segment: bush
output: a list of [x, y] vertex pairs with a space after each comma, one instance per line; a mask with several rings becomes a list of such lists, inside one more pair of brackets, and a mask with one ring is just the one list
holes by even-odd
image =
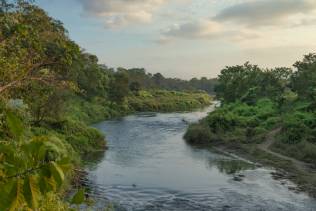
[[294, 113], [286, 115], [283, 119], [282, 132], [281, 131], [282, 136], [282, 140], [286, 143], [291, 144], [295, 144], [308, 139], [312, 136], [313, 132], [312, 133], [312, 128], [315, 128], [316, 120], [315, 116], [313, 114], [304, 112], [294, 112]]
[[208, 115], [208, 116], [205, 120], [205, 121], [209, 127], [210, 129], [211, 127], [212, 132], [217, 133], [223, 131], [231, 130], [232, 128], [236, 126], [240, 123], [238, 118], [234, 113], [230, 112], [227, 111], [223, 109], [220, 109], [216, 111]]
[[96, 129], [89, 127], [82, 123], [81, 122], [67, 121], [61, 131], [58, 131], [66, 136], [65, 137], [65, 138], [68, 143], [70, 143], [73, 148], [78, 152], [82, 154], [85, 154], [91, 152], [100, 150], [105, 149], [106, 145], [106, 142], [104, 136]]
[[210, 143], [215, 140], [215, 136], [214, 135], [206, 125], [200, 124], [192, 124], [194, 125], [190, 125], [186, 133], [185, 132], [184, 138], [188, 143], [193, 144], [206, 144]]
[[268, 130], [275, 128], [278, 124], [280, 124], [282, 120], [281, 117], [271, 117], [269, 118], [261, 124], [262, 126], [263, 127]]

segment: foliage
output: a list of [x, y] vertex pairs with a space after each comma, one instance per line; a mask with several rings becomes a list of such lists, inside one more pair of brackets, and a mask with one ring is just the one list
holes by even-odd
[[[241, 144], [255, 144], [262, 141], [268, 132], [277, 128], [281, 129], [276, 143], [274, 144], [273, 149], [286, 155], [308, 162], [315, 162], [316, 158], [316, 115], [315, 111], [316, 105], [316, 54], [307, 54], [303, 59], [294, 64], [294, 70], [287, 68], [262, 69], [257, 66], [247, 63], [240, 66], [226, 67], [221, 73], [218, 78], [217, 93], [217, 97], [222, 100], [222, 106], [215, 111], [211, 113], [197, 125], [188, 128], [188, 134], [199, 133], [199, 126], [204, 127], [206, 124], [218, 141], [229, 142]], [[198, 136], [192, 143], [200, 143]]]
[[51, 18], [41, 9], [33, 5], [27, 1], [17, 1], [14, 3], [5, 0], [1, 2], [2, 11], [0, 14], [0, 85], [0, 94], [10, 94], [11, 89], [20, 88], [33, 81], [37, 81], [44, 84], [49, 83], [54, 83], [57, 85], [62, 85], [61, 81], [65, 81], [63, 78], [68, 75], [68, 70], [79, 52], [79, 47], [67, 37], [66, 31], [60, 22]]
[[17, 115], [9, 110], [6, 112], [6, 119], [0, 124], [7, 126], [10, 133], [2, 142], [0, 146], [0, 153], [1, 163], [0, 168], [1, 202], [0, 209], [4, 210], [8, 209], [13, 210], [19, 209], [22, 207], [38, 208], [38, 204], [47, 193], [52, 191], [55, 192], [62, 186], [65, 179], [65, 173], [71, 168], [70, 157], [71, 153], [69, 153], [70, 147], [65, 143], [56, 137], [40, 136], [27, 137], [24, 125]]
[[129, 79], [127, 74], [123, 72], [118, 72], [114, 74], [114, 78], [111, 82], [111, 89], [109, 93], [109, 96], [111, 100], [118, 103], [122, 103], [125, 99], [129, 92]]
[[256, 66], [246, 62], [243, 66], [238, 65], [238, 66], [227, 67], [221, 71], [221, 73], [218, 78], [218, 84], [216, 88], [217, 96], [225, 102], [234, 102], [240, 100], [249, 104], [254, 104], [257, 99], [264, 98], [268, 98], [276, 100], [281, 96], [283, 92], [286, 88], [288, 83], [288, 79], [291, 75], [291, 70], [287, 68], [277, 68], [270, 70], [263, 70]]
[[190, 125], [184, 136], [184, 138], [188, 143], [193, 144], [206, 144], [210, 143], [215, 139], [215, 135], [213, 134], [208, 126], [201, 124], [193, 124], [191, 125]]
[[78, 204], [76, 205], [82, 204], [85, 200], [85, 190], [83, 189], [78, 190], [77, 192], [73, 197], [71, 201], [72, 204]]
[[84, 124], [79, 122], [67, 121], [62, 127], [62, 128], [59, 132], [65, 136], [65, 140], [75, 149], [75, 151], [79, 152], [83, 154], [99, 150], [105, 149], [106, 145], [106, 143], [104, 140], [104, 136], [97, 130], [93, 128], [88, 127]]
[[[200, 89], [212, 93], [216, 80], [203, 78], [189, 81], [167, 78], [159, 73], [154, 75], [146, 73], [144, 69], [132, 69], [128, 70], [121, 68], [114, 70], [98, 63], [97, 57], [81, 50], [79, 46], [69, 38], [68, 33], [61, 22], [48, 16], [45, 11], [34, 4], [32, 0], [0, 0], [0, 187], [0, 210], [71, 210], [68, 204], [62, 201], [61, 190], [64, 189], [75, 165], [80, 164], [80, 159], [83, 155], [106, 149], [106, 142], [102, 133], [86, 125], [91, 123], [137, 111], [184, 111], [204, 106], [210, 104], [210, 98], [206, 93], [196, 91]], [[83, 193], [79, 191], [78, 196], [74, 203], [78, 204], [81, 200]], [[185, 93], [184, 90], [189, 90], [193, 92]]]
[[285, 115], [283, 119], [283, 125], [281, 133], [282, 135], [282, 140], [287, 143], [290, 144], [296, 144], [302, 141], [307, 140], [311, 140], [315, 139], [313, 132], [313, 129], [316, 128], [316, 118], [315, 114], [306, 112], [302, 112], [296, 111], [296, 112]]
[[160, 111], [164, 112], [179, 111], [186, 111], [196, 109], [210, 104], [211, 99], [206, 93], [202, 92], [195, 92], [189, 93], [176, 91], [156, 90], [152, 90], [148, 91], [142, 91], [135, 95], [130, 95], [127, 99], [130, 110], [135, 111]]
[[135, 84], [139, 85], [143, 89], [159, 89], [177, 91], [199, 91], [199, 90], [207, 92], [209, 94], [214, 94], [214, 88], [217, 83], [217, 79], [208, 79], [205, 77], [199, 78], [201, 79], [193, 78], [188, 81], [175, 78], [168, 78], [164, 77], [161, 73], [152, 74], [150, 73], [146, 73], [146, 70], [142, 68], [134, 68], [130, 69], [118, 68], [118, 71], [126, 73], [128, 76], [130, 85]]
[[308, 99], [312, 101], [316, 101], [316, 54], [309, 54], [305, 56], [304, 56], [303, 60], [295, 63], [294, 66], [297, 70], [292, 76], [291, 79], [291, 86], [294, 91], [298, 93], [299, 97], [303, 99]]
[[[225, 105], [211, 113], [198, 124], [204, 127], [206, 127], [205, 131], [210, 130], [212, 136], [212, 140], [223, 141], [229, 141], [247, 143], [251, 143], [261, 141], [262, 137], [266, 133], [266, 129], [273, 128], [281, 122], [281, 119], [277, 118], [277, 107], [275, 103], [268, 99], [263, 98], [254, 105], [249, 105], [245, 103], [238, 102]], [[191, 127], [188, 130], [188, 134], [200, 133], [199, 130], [202, 130], [197, 126]], [[189, 142], [197, 144], [201, 142], [201, 139], [197, 138], [196, 141], [192, 140]], [[188, 137], [186, 135], [185, 138], [187, 140]], [[191, 140], [195, 137], [190, 137]]]

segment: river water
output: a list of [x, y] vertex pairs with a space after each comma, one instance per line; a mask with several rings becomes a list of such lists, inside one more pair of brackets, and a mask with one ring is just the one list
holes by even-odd
[[117, 210], [163, 210], [170, 211], [175, 210], [184, 211], [207, 210], [230, 210], [234, 211], [255, 210], [277, 211], [282, 210], [288, 211], [295, 210], [309, 211], [316, 210], [316, 201], [302, 193], [295, 193], [288, 188], [295, 186], [288, 181], [273, 180], [271, 174], [274, 170], [259, 166], [234, 156], [209, 149], [201, 149], [187, 145], [182, 137], [185, 132], [189, 122], [195, 122], [204, 117], [213, 110], [212, 106], [204, 110], [188, 113], [142, 113], [111, 121], [102, 122], [94, 126], [106, 134], [108, 142], [109, 149], [106, 153], [98, 156], [98, 161], [88, 163], [88, 184], [90, 193], [96, 200], [95, 209], [100, 209], [110, 203]]

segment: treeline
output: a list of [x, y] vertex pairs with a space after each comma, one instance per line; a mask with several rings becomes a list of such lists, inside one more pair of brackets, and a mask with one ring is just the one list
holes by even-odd
[[69, 37], [67, 31], [61, 22], [50, 17], [40, 8], [34, 5], [33, 1], [23, 0], [14, 1], [0, 0], [0, 188], [0, 210], [70, 210], [70, 203], [79, 204], [83, 202], [84, 195], [81, 189], [71, 202], [62, 201], [63, 192], [67, 189], [76, 168], [80, 168], [81, 156], [96, 151], [105, 150], [106, 142], [103, 135], [95, 129], [88, 127], [87, 124], [139, 110], [163, 111], [186, 110], [208, 105], [210, 101], [208, 94], [200, 91], [196, 88], [189, 88], [179, 85], [174, 90], [193, 90], [189, 93], [156, 89], [173, 89], [170, 84], [157, 82], [153, 82], [155, 77], [145, 73], [139, 74], [147, 76], [140, 80], [134, 78], [140, 77], [131, 70], [127, 71], [122, 69], [114, 70], [99, 64], [97, 57], [85, 52], [74, 42]]
[[127, 74], [130, 82], [130, 87], [132, 90], [141, 88], [148, 89], [163, 89], [167, 90], [186, 91], [204, 91], [210, 94], [215, 94], [214, 90], [216, 83], [217, 79], [208, 79], [204, 77], [199, 78], [201, 79], [193, 78], [190, 80], [183, 80], [176, 78], [168, 78], [164, 77], [161, 73], [152, 74], [150, 73], [146, 73], [146, 70], [142, 68], [134, 68], [130, 69], [118, 68], [117, 71], [123, 73]]
[[316, 54], [307, 54], [302, 61], [296, 62], [292, 68], [263, 69], [257, 66], [247, 63], [240, 66], [226, 67], [218, 77], [217, 96], [222, 102], [222, 106], [199, 123], [191, 126], [186, 134], [186, 138], [189, 142], [198, 144], [205, 143], [227, 143], [240, 145], [248, 145], [260, 143], [264, 141], [267, 134], [274, 130], [279, 132], [276, 137], [277, 141], [272, 145], [272, 149], [285, 155], [313, 164], [316, 160]]

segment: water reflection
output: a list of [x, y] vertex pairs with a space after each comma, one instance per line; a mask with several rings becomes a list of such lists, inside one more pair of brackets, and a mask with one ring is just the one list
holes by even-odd
[[101, 151], [97, 151], [95, 152], [90, 152], [90, 153], [83, 156], [83, 159], [82, 157], [84, 167], [88, 168], [91, 171], [95, 170], [100, 162], [105, 158], [105, 153], [107, 152]]
[[223, 173], [230, 175], [239, 173], [246, 170], [253, 170], [255, 169], [255, 165], [251, 163], [240, 160], [220, 160], [216, 162], [216, 165], [220, 172]]

